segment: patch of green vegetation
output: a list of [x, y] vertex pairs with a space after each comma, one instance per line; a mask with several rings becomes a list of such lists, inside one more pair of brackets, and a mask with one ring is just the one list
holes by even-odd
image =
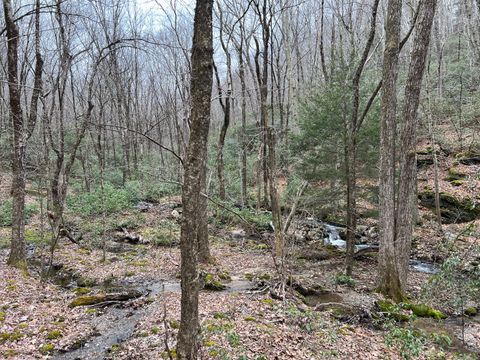
[[63, 335], [61, 331], [59, 330], [53, 330], [47, 334], [47, 339], [50, 340], [54, 340], [62, 337]]
[[136, 275], [137, 274], [133, 271], [126, 271], [124, 275], [126, 277], [131, 277]]
[[217, 291], [221, 291], [226, 289], [227, 288], [218, 278], [218, 277], [210, 273], [208, 273], [203, 276], [204, 281], [204, 285], [203, 288], [207, 290]]
[[244, 275], [245, 279], [247, 279], [249, 281], [253, 281], [254, 277], [255, 276], [251, 273], [245, 273]]
[[172, 222], [162, 222], [158, 227], [154, 228], [147, 228], [142, 230], [141, 234], [144, 238], [148, 240], [154, 245], [164, 247], [170, 247], [174, 246], [178, 243], [179, 233], [179, 228], [177, 224]]
[[466, 174], [462, 173], [456, 169], [455, 168], [451, 168], [448, 170], [448, 174], [445, 180], [451, 182], [464, 179], [468, 176]]
[[171, 358], [176, 359], [177, 357], [177, 353], [176, 349], [172, 349], [168, 351], [170, 352], [166, 352], [162, 353], [162, 358], [165, 359], [169, 359]]
[[[478, 309], [475, 307], [469, 307], [465, 309], [464, 314], [468, 316], [476, 316], [478, 313]], [[1, 317], [0, 320], [1, 322]]]
[[274, 301], [274, 300], [270, 298], [266, 298], [261, 300], [263, 303], [273, 307], [275, 302]]
[[405, 322], [410, 320], [410, 316], [402, 312], [402, 308], [398, 305], [395, 304], [389, 300], [379, 300], [378, 299], [377, 304], [381, 312], [385, 313], [388, 317], [398, 322]]
[[269, 281], [273, 278], [272, 277], [269, 273], [263, 273], [261, 274], [260, 274], [258, 278], [261, 280], [265, 281]]
[[89, 294], [92, 290], [90, 288], [86, 287], [79, 287], [74, 290], [74, 293], [78, 296]]
[[98, 310], [93, 308], [89, 308], [91, 309], [86, 309], [85, 312], [87, 314], [94, 314], [98, 312]]
[[93, 295], [91, 296], [82, 296], [78, 297], [72, 301], [69, 305], [69, 307], [73, 308], [74, 307], [91, 305], [95, 304], [99, 302], [99, 300], [98, 296]]
[[228, 272], [229, 271], [222, 271], [218, 273], [218, 275], [219, 279], [227, 282], [231, 282], [233, 280]]
[[461, 186], [465, 184], [465, 181], [463, 180], [455, 180], [451, 181], [451, 184], [454, 186]]
[[203, 345], [206, 347], [212, 347], [217, 346], [217, 343], [213, 340], [209, 339], [205, 339], [207, 340], [204, 340]]
[[444, 333], [437, 333], [435, 332], [430, 334], [430, 339], [436, 344], [442, 347], [443, 348], [447, 348], [451, 346], [453, 342], [451, 338], [448, 334]]
[[[452, 223], [467, 222], [478, 219], [480, 216], [480, 207], [476, 206], [476, 202], [475, 199], [467, 198], [460, 198], [446, 192], [442, 192], [439, 194], [440, 200], [440, 211], [445, 223]], [[428, 189], [419, 193], [418, 196], [422, 205], [435, 212], [435, 194], [432, 190]]]
[[252, 322], [256, 321], [256, 318], [250, 315], [248, 316], [247, 316], [243, 319], [248, 322]]
[[[7, 227], [12, 225], [12, 200], [11, 198], [0, 203], [0, 227]], [[25, 220], [28, 221], [31, 217], [39, 212], [38, 205], [36, 204], [25, 204]]]
[[2, 311], [0, 311], [0, 322], [4, 322], [6, 317], [6, 313]]
[[339, 285], [345, 285], [349, 287], [354, 288], [355, 286], [355, 280], [351, 277], [341, 272], [342, 273], [337, 273], [335, 277], [335, 283]]
[[47, 355], [53, 353], [55, 349], [55, 346], [53, 344], [49, 343], [43, 345], [39, 348], [39, 352], [44, 355]]
[[18, 340], [22, 338], [25, 335], [17, 331], [13, 331], [15, 332], [6, 332], [0, 333], [0, 344], [3, 343], [10, 341], [13, 342]]
[[48, 237], [43, 234], [43, 237], [41, 231], [33, 229], [26, 229], [25, 232], [25, 240], [29, 243], [40, 245], [40, 244], [44, 244], [48, 241]]
[[119, 344], [113, 344], [110, 348], [110, 352], [113, 353], [115, 353], [121, 350], [121, 345]]
[[271, 248], [271, 246], [267, 244], [263, 243], [259, 244], [257, 244], [254, 248], [257, 250], [267, 250]]
[[3, 352], [3, 356], [6, 358], [16, 357], [19, 354], [14, 350], [12, 349], [8, 349]]
[[213, 318], [218, 320], [227, 319], [229, 318], [229, 315], [227, 313], [221, 312], [216, 312], [213, 314]]
[[90, 288], [95, 286], [96, 284], [97, 286], [97, 281], [94, 279], [85, 277], [81, 277], [77, 279], [77, 284], [79, 288]]
[[222, 323], [216, 323], [210, 322], [206, 324], [204, 328], [207, 332], [222, 333], [227, 332], [233, 330], [234, 326], [232, 323], [228, 322], [223, 322], [222, 320]]
[[152, 326], [151, 333], [154, 335], [158, 335], [160, 332], [160, 328], [158, 326], [154, 326], [153, 328]]
[[411, 310], [413, 314], [419, 317], [428, 317], [433, 318], [437, 320], [439, 320], [447, 318], [445, 314], [440, 311], [428, 306], [424, 304], [410, 304], [406, 303], [408, 304], [404, 304], [401, 306], [405, 309]]
[[173, 329], [179, 329], [180, 327], [180, 322], [177, 320], [171, 320], [169, 323], [170, 327]]
[[147, 266], [148, 262], [147, 260], [138, 260], [134, 261], [130, 264], [136, 267], [143, 267]]
[[231, 346], [235, 348], [239, 346], [240, 344], [240, 337], [238, 333], [234, 331], [230, 331], [227, 335], [227, 340], [230, 345]]
[[406, 360], [409, 360], [417, 357], [424, 352], [427, 342], [427, 338], [425, 334], [421, 331], [408, 328], [404, 328], [400, 327], [392, 326], [389, 330], [385, 335], [384, 339], [387, 346], [391, 347], [395, 347], [399, 350], [400, 356]]

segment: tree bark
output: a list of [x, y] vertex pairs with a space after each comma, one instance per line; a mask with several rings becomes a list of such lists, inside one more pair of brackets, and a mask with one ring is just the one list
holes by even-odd
[[396, 88], [398, 69], [399, 49], [401, 25], [402, 0], [389, 0], [387, 12], [386, 35], [383, 66], [382, 109], [380, 151], [379, 211], [380, 212], [379, 221], [380, 245], [378, 271], [378, 290], [385, 295], [397, 301], [403, 298], [396, 260], [395, 245], [395, 140], [397, 97]]
[[199, 181], [206, 174], [207, 145], [210, 119], [213, 55], [212, 16], [213, 0], [197, 0], [196, 4], [191, 62], [192, 67], [190, 92], [191, 96], [191, 129], [186, 159], [182, 198], [183, 210], [181, 229], [181, 285], [182, 289], [181, 304], [181, 322], [178, 334], [177, 353], [177, 358], [188, 360], [197, 359], [198, 355], [199, 339], [198, 296], [199, 290], [198, 257], [198, 235], [205, 217], [197, 215], [204, 212], [206, 203], [202, 201], [203, 181]]
[[24, 120], [21, 105], [21, 98], [18, 74], [18, 51], [19, 31], [13, 17], [12, 5], [10, 0], [4, 0], [4, 15], [6, 24], [7, 46], [7, 65], [9, 97], [10, 119], [13, 129], [12, 146], [13, 150], [12, 155], [12, 187], [11, 192], [13, 197], [12, 212], [12, 234], [10, 251], [8, 260], [8, 264], [14, 266], [22, 268], [26, 268], [25, 231], [25, 188], [26, 184], [25, 175], [25, 158], [26, 136], [24, 129]]
[[402, 117], [401, 150], [399, 160], [399, 174], [396, 241], [397, 261], [399, 275], [402, 288], [405, 288], [407, 278], [409, 258], [415, 222], [415, 209], [417, 205], [417, 182], [416, 147], [417, 137], [417, 114], [420, 98], [421, 87], [430, 40], [432, 26], [437, 0], [424, 0], [422, 14], [417, 29], [413, 47], [405, 92], [405, 104]]

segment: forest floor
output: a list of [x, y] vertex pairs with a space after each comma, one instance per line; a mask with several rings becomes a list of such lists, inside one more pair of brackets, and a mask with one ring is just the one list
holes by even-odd
[[[235, 216], [220, 209], [209, 212], [209, 234], [214, 262], [200, 269], [208, 289], [200, 291], [201, 359], [413, 359], [480, 359], [480, 316], [473, 313], [480, 306], [479, 294], [472, 294], [479, 302], [464, 301], [459, 312], [459, 301], [467, 297], [466, 276], [480, 261], [480, 217], [469, 221], [451, 221], [439, 230], [429, 197], [435, 185], [432, 155], [428, 142], [420, 143], [418, 186], [420, 197], [425, 194], [420, 203], [418, 221], [412, 246], [412, 260], [423, 262], [440, 273], [432, 274], [410, 269], [407, 290], [410, 304], [425, 304], [444, 313], [445, 319], [423, 317], [399, 306], [390, 307], [375, 290], [377, 271], [376, 252], [366, 253], [356, 259], [353, 277], [343, 275], [344, 253], [323, 244], [326, 229], [315, 229], [321, 236], [315, 240], [292, 236], [288, 243], [288, 285], [284, 300], [278, 297], [278, 277], [271, 254], [272, 235], [268, 230], [268, 215], [254, 212], [242, 214], [261, 227], [252, 235]], [[171, 196], [154, 203], [139, 203], [137, 207], [107, 216], [84, 216], [74, 212], [67, 213], [68, 226], [74, 236], [83, 234], [79, 245], [62, 238], [55, 251], [51, 268], [53, 275], [47, 278], [43, 276], [50, 254], [42, 229], [46, 228], [37, 214], [29, 221], [26, 232], [30, 265], [27, 273], [6, 266], [10, 228], [0, 226], [0, 358], [17, 359], [174, 359], [176, 338], [180, 320], [179, 237], [180, 198]], [[459, 161], [458, 155], [441, 153], [438, 177], [447, 216], [460, 216], [463, 211], [478, 214], [480, 180], [480, 164]], [[379, 242], [374, 217], [365, 216], [360, 219], [361, 241], [374, 244]], [[375, 210], [373, 201], [359, 199], [359, 213]], [[448, 272], [460, 264], [458, 273]], [[36, 202], [30, 194], [27, 203]], [[361, 184], [366, 189], [376, 184]], [[8, 193], [0, 194], [0, 198], [8, 198]], [[469, 317], [462, 315], [467, 308]]]
[[[60, 242], [54, 256], [53, 267], [57, 273], [49, 280], [43, 280], [39, 272], [49, 255], [47, 248], [42, 246], [30, 247], [32, 264], [28, 274], [5, 265], [7, 250], [0, 251], [0, 357], [15, 359], [159, 359], [174, 356], [175, 340], [180, 318], [180, 303], [178, 229], [175, 210], [179, 199], [168, 199], [148, 209], [129, 211], [115, 217], [116, 229], [99, 236], [95, 229], [105, 223], [105, 219], [89, 220], [82, 225], [90, 242], [98, 241], [95, 246], [81, 247], [66, 240]], [[375, 293], [376, 259], [374, 255], [359, 257], [353, 278], [342, 279], [343, 252], [330, 250], [331, 256], [321, 261], [289, 260], [291, 283], [302, 284], [304, 297], [290, 289], [284, 301], [272, 298], [270, 291], [275, 286], [276, 272], [266, 238], [250, 237], [237, 227], [217, 226], [213, 222], [210, 226], [212, 254], [216, 262], [203, 268], [202, 272], [225, 283], [226, 288], [220, 291], [202, 290], [200, 294], [201, 354], [203, 359], [395, 359], [408, 358], [433, 359], [462, 358], [476, 359], [480, 350], [480, 321], [479, 317], [463, 318], [452, 316], [444, 320], [420, 318], [398, 325], [378, 308], [379, 295]], [[72, 301], [81, 297], [128, 292], [133, 290], [140, 293], [127, 301], [105, 301], [98, 304], [72, 307]], [[421, 290], [431, 275], [412, 271], [409, 277], [408, 293], [414, 299], [420, 298]], [[138, 244], [117, 241], [126, 233], [143, 234]], [[461, 340], [462, 319], [466, 321], [464, 328], [465, 345]], [[168, 229], [167, 233], [153, 233], [156, 228]], [[156, 244], [143, 240], [148, 238], [155, 239]], [[452, 315], [446, 306], [440, 309]], [[311, 295], [308, 289], [317, 289]]]

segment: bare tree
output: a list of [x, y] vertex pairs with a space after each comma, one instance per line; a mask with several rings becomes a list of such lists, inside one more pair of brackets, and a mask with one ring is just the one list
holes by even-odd
[[25, 196], [26, 180], [25, 159], [27, 142], [33, 132], [37, 118], [37, 108], [39, 96], [41, 92], [43, 61], [40, 51], [40, 4], [39, 0], [35, 4], [35, 51], [36, 61], [34, 79], [34, 88], [31, 95], [30, 114], [26, 119], [23, 113], [21, 102], [21, 92], [18, 65], [18, 46], [20, 35], [18, 27], [13, 16], [12, 4], [10, 0], [3, 1], [8, 48], [7, 55], [9, 99], [10, 116], [13, 130], [12, 143], [12, 191], [13, 199], [11, 248], [7, 264], [18, 267], [26, 268], [25, 237]]
[[195, 12], [191, 62], [192, 67], [190, 95], [192, 100], [190, 121], [191, 127], [186, 159], [182, 198], [183, 208], [181, 231], [181, 285], [182, 289], [181, 306], [181, 321], [178, 335], [177, 354], [178, 358], [188, 360], [197, 359], [199, 346], [198, 339], [199, 330], [198, 307], [199, 281], [198, 267], [199, 233], [206, 218], [198, 215], [206, 212], [206, 202], [202, 201], [206, 169], [207, 147], [210, 119], [211, 97], [212, 85], [213, 47], [212, 22], [213, 0], [197, 0]]
[[402, 0], [388, 0], [386, 32], [383, 68], [382, 105], [381, 135], [380, 152], [379, 219], [380, 240], [379, 263], [378, 271], [379, 275], [379, 291], [399, 302], [403, 297], [396, 261], [395, 245], [395, 148], [397, 97], [397, 84], [402, 7]]

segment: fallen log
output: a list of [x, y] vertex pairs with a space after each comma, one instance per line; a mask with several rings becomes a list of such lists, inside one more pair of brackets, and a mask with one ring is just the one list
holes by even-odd
[[80, 306], [84, 306], [97, 305], [103, 303], [107, 304], [111, 304], [125, 301], [141, 297], [141, 296], [145, 294], [137, 290], [128, 290], [128, 291], [113, 293], [101, 293], [93, 295], [80, 296], [74, 299], [69, 305], [71, 308]]

